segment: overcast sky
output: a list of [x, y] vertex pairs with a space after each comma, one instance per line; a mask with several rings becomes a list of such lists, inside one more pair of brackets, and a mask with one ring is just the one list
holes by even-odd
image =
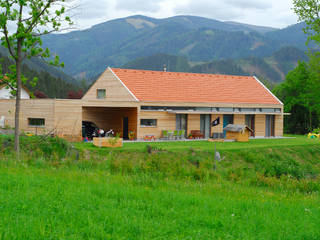
[[205, 17], [223, 21], [235, 21], [243, 23], [280, 28], [283, 28], [289, 25], [297, 23], [297, 18], [293, 12], [292, 7], [292, 0], [79, 0], [76, 17], [74, 18], [77, 28], [82, 29], [87, 28], [98, 23], [118, 18], [139, 14], [155, 18], [164, 18], [179, 15], [192, 15]]

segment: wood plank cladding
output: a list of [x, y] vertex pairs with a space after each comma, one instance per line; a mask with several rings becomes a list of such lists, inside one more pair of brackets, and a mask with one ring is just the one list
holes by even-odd
[[283, 136], [283, 124], [284, 118], [283, 120], [283, 115], [276, 115], [275, 118], [275, 135], [276, 137], [280, 137]]
[[234, 124], [240, 125], [244, 125], [245, 123], [245, 115], [241, 114], [234, 114]]
[[265, 137], [265, 130], [266, 126], [265, 125], [266, 119], [266, 115], [255, 115], [255, 136], [258, 137]]
[[200, 114], [189, 114], [187, 120], [188, 118], [187, 123], [187, 130], [188, 136], [191, 132], [191, 130], [200, 130]]
[[[20, 123], [20, 129], [23, 131], [32, 133], [36, 134], [44, 134], [50, 132], [54, 130], [54, 104], [55, 100], [51, 99], [21, 99]], [[0, 117], [3, 116], [5, 117], [5, 123], [10, 126], [14, 127], [15, 104], [15, 100], [0, 100]], [[28, 118], [40, 118], [45, 120], [45, 125], [40, 127], [29, 126]]]
[[157, 126], [155, 127], [142, 127], [140, 126], [140, 122], [138, 122], [139, 125], [138, 138], [142, 139], [143, 138], [147, 135], [153, 135], [157, 138], [163, 137], [162, 136], [162, 130], [175, 130], [176, 126], [176, 116], [177, 115], [166, 112], [154, 111], [140, 111], [139, 118], [140, 119], [157, 119]]
[[116, 107], [114, 108], [110, 107], [104, 108], [106, 107], [82, 107], [82, 121], [89, 121], [95, 123], [99, 127], [107, 131], [111, 129], [116, 133], [119, 133], [121, 138], [123, 135], [123, 118], [128, 116], [128, 131], [134, 131], [136, 136], [137, 132], [137, 108], [128, 108]]
[[58, 136], [63, 137], [69, 140], [73, 141], [77, 141], [82, 139], [82, 111], [81, 100], [56, 100], [55, 103], [55, 134]]
[[[88, 91], [83, 97], [82, 99], [85, 100], [98, 100], [102, 102], [117, 101], [136, 101], [132, 95], [130, 93], [121, 83], [119, 79], [117, 79], [115, 75], [108, 69], [98, 78], [98, 79], [91, 87]], [[106, 98], [104, 99], [97, 99], [97, 90], [100, 89], [105, 89], [106, 91]]]

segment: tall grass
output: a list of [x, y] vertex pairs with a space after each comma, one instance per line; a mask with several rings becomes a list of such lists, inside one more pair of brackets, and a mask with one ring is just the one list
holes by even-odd
[[[13, 140], [9, 137], [0, 137], [0, 239], [235, 239], [320, 239], [319, 177], [320, 169], [319, 153], [320, 145], [292, 143], [280, 147], [272, 144], [254, 148], [245, 148], [233, 145], [219, 149], [223, 158], [222, 162], [214, 162], [212, 149], [206, 149], [206, 142], [190, 147], [183, 146], [183, 150], [154, 145], [149, 148], [138, 146], [136, 150], [103, 150], [98, 148], [81, 146], [76, 148], [62, 139], [34, 137], [22, 139], [22, 157], [17, 161], [13, 153]], [[175, 147], [182, 148], [176, 142]]]
[[42, 169], [31, 167], [27, 169], [22, 167], [0, 168], [0, 239], [140, 239], [273, 239], [319, 239], [320, 209], [318, 203], [320, 197], [316, 194], [307, 194], [284, 192], [276, 192], [266, 189], [245, 186], [223, 181], [205, 182], [182, 180], [159, 179], [141, 174], [132, 176], [110, 175], [100, 171], [91, 172], [68, 169]]
[[[104, 171], [111, 174], [134, 175], [145, 175], [163, 179], [170, 178], [205, 182], [223, 180], [249, 185], [271, 187], [275, 189], [286, 189], [294, 191], [315, 192], [320, 190], [320, 163], [319, 158], [320, 144], [314, 144], [298, 146], [251, 148], [240, 149], [236, 150], [233, 148], [220, 151], [223, 159], [220, 163], [214, 161], [213, 151], [199, 150], [190, 147], [184, 151], [170, 150], [152, 145], [142, 151], [134, 151], [102, 150], [98, 148], [87, 149], [83, 148], [77, 149], [64, 140], [57, 138], [48, 138], [35, 137], [22, 139], [23, 154], [21, 160], [31, 166], [75, 169], [83, 171]], [[14, 148], [7, 142], [14, 143], [10, 138], [0, 138], [0, 155], [4, 160], [2, 164], [13, 164], [10, 148]]]

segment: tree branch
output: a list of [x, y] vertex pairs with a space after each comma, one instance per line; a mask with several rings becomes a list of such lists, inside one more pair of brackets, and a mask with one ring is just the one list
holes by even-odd
[[45, 7], [42, 10], [33, 20], [29, 27], [25, 33], [30, 33], [34, 27], [34, 26], [39, 19], [50, 6], [55, 0], [49, 0]]

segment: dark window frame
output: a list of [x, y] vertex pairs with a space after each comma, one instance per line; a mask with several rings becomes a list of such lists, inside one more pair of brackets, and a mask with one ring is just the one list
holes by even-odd
[[140, 126], [143, 127], [157, 127], [157, 119], [140, 119]]
[[[97, 89], [97, 99], [106, 99], [106, 89]], [[104, 92], [103, 96], [101, 96], [99, 95], [99, 91], [103, 91]]]
[[28, 118], [28, 126], [31, 127], [45, 127], [45, 118]]

